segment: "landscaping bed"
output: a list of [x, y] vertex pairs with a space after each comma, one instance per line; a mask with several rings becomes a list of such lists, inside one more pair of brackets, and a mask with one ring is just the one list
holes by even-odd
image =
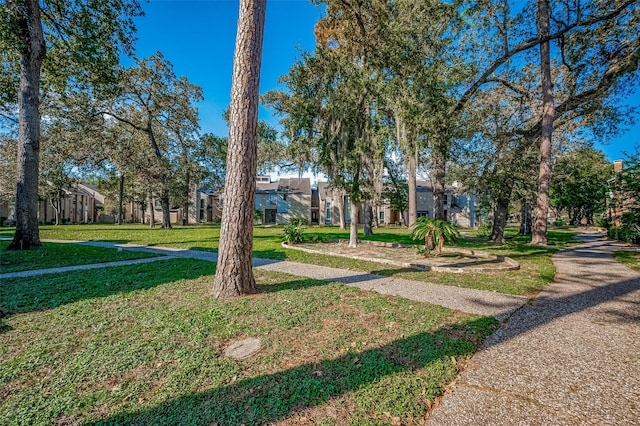
[[496, 272], [515, 271], [519, 269], [520, 265], [508, 257], [491, 254], [483, 251], [454, 248], [444, 248], [442, 254], [438, 256], [425, 256], [417, 251], [417, 246], [408, 246], [400, 244], [371, 241], [361, 241], [357, 248], [349, 248], [347, 240], [318, 243], [283, 244], [284, 247], [309, 253], [330, 255], [387, 264], [424, 271], [459, 273], [481, 272]]

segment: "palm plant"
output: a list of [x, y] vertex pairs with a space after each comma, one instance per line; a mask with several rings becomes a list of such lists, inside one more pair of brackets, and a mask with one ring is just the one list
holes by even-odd
[[420, 217], [410, 229], [412, 230], [411, 238], [415, 240], [425, 240], [425, 256], [434, 252], [436, 256], [441, 254], [445, 242], [450, 242], [455, 244], [457, 242], [458, 232], [452, 224], [446, 221], [442, 220], [431, 219], [427, 217]]

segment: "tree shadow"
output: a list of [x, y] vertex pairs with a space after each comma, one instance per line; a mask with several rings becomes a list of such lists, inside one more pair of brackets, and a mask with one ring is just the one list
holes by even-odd
[[194, 279], [214, 273], [216, 267], [209, 262], [181, 259], [167, 259], [151, 263], [75, 271], [56, 274], [46, 274], [27, 279], [23, 278], [4, 279], [0, 288], [0, 308], [6, 316], [28, 312], [46, 310], [88, 299], [101, 298], [120, 293], [126, 293], [153, 288], [168, 283], [183, 279]]
[[[301, 410], [323, 404], [334, 398], [349, 393], [355, 398], [372, 398], [367, 403], [376, 405], [375, 396], [394, 385], [393, 378], [405, 372], [413, 372], [439, 360], [469, 356], [474, 352], [474, 344], [459, 337], [475, 334], [483, 336], [482, 329], [489, 327], [489, 318], [468, 320], [465, 324], [409, 336], [380, 347], [347, 354], [334, 359], [327, 359], [278, 372], [239, 380], [205, 392], [185, 395], [139, 411], [118, 414], [91, 424], [220, 424], [229, 425], [252, 424], [268, 424], [285, 419]], [[630, 279], [591, 289], [587, 291], [562, 297], [545, 297], [516, 315], [484, 344], [485, 349], [502, 343], [560, 318], [604, 304], [640, 290], [640, 279]], [[637, 325], [637, 314], [629, 314], [628, 309], [613, 309], [603, 306], [603, 310], [617, 323]], [[307, 284], [293, 281], [273, 290], [304, 288]], [[430, 389], [428, 397], [433, 398], [443, 390], [441, 384]], [[368, 386], [375, 386], [363, 396], [357, 392]], [[625, 300], [632, 308], [638, 305], [638, 300]], [[428, 386], [419, 382], [418, 389]], [[428, 382], [428, 377], [415, 380]]]
[[[433, 363], [451, 362], [451, 357], [461, 359], [473, 353], [475, 346], [471, 341], [460, 338], [460, 334], [483, 335], [495, 324], [486, 318], [479, 318], [455, 327], [443, 328], [431, 333], [419, 333], [392, 342], [381, 347], [346, 354], [334, 359], [326, 359], [316, 363], [303, 365], [275, 373], [242, 379], [201, 393], [186, 395], [140, 411], [118, 414], [91, 424], [127, 424], [136, 425], [205, 424], [235, 425], [246, 424], [269, 424], [286, 418], [303, 409], [318, 406], [333, 398], [371, 386], [376, 387], [376, 391], [357, 396], [374, 405], [378, 403], [375, 396], [392, 384], [394, 376], [416, 371]], [[416, 387], [428, 389], [425, 398], [433, 397], [442, 391], [443, 383], [435, 383], [427, 374], [407, 385], [412, 387], [409, 393]], [[397, 413], [404, 416], [408, 413]]]

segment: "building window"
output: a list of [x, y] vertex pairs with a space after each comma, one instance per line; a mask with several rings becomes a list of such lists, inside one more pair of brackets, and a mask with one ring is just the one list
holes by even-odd
[[443, 202], [445, 205], [448, 204], [448, 194], [444, 194], [443, 197]]
[[327, 200], [325, 202], [325, 224], [331, 224], [332, 222], [332, 220], [331, 201]]
[[385, 220], [385, 215], [384, 211], [381, 210], [379, 213], [379, 220], [380, 222], [384, 222]]

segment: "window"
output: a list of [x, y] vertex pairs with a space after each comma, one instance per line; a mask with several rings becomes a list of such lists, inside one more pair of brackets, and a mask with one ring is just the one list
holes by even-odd
[[330, 200], [326, 200], [325, 203], [325, 224], [330, 224], [332, 223], [331, 206], [331, 202]]
[[381, 210], [379, 213], [379, 220], [380, 222], [384, 222], [385, 218], [385, 215], [384, 211]]
[[448, 204], [448, 194], [444, 194], [443, 197], [443, 202], [445, 205]]

